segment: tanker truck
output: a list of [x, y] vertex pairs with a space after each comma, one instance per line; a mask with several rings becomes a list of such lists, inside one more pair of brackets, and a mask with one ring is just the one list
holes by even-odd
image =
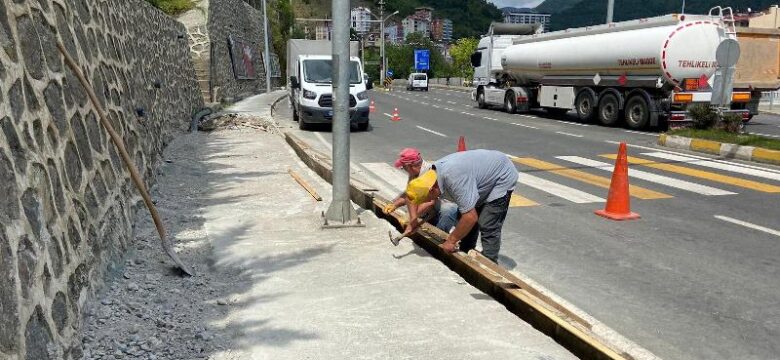
[[[746, 121], [750, 115], [745, 106], [750, 100], [750, 91], [732, 91], [733, 63], [720, 67], [715, 57], [719, 47], [727, 44], [738, 48], [730, 8], [715, 7], [708, 15], [675, 14], [540, 34], [532, 27], [509, 24], [492, 24], [488, 35], [481, 39], [471, 61], [475, 71], [472, 98], [480, 108], [500, 107], [511, 114], [541, 108], [554, 115], [563, 115], [574, 109], [581, 122], [597, 121], [606, 126], [615, 126], [623, 122], [631, 129], [642, 129], [667, 123], [671, 127], [685, 126], [692, 121], [687, 109], [694, 103], [711, 104], [714, 93], [721, 111], [739, 113]], [[735, 56], [732, 50], [727, 52], [731, 59]]]

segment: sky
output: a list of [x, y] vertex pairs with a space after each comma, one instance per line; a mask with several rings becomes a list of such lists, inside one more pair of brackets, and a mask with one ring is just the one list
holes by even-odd
[[528, 8], [532, 8], [538, 5], [544, 1], [542, 0], [487, 0], [494, 4], [499, 8], [505, 7]]

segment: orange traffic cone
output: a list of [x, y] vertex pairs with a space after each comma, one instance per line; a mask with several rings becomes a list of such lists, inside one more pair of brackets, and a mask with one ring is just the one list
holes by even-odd
[[376, 110], [374, 99], [372, 98], [370, 102], [370, 106], [369, 107], [370, 113], [374, 113]]
[[401, 120], [401, 118], [398, 112], [398, 109], [396, 108], [394, 108], [391, 119], [392, 121], [396, 121], [396, 122]]
[[457, 150], [457, 152], [461, 152], [466, 151], [465, 138], [464, 136], [460, 136], [458, 143]]
[[626, 143], [620, 143], [619, 150], [612, 177], [605, 210], [594, 211], [597, 215], [614, 220], [631, 220], [640, 218], [639, 214], [630, 211], [630, 199], [628, 175], [628, 167], [626, 149]]

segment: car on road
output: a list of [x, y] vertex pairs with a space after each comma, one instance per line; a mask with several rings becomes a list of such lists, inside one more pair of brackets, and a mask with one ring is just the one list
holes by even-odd
[[429, 89], [428, 84], [428, 78], [427, 74], [423, 73], [413, 73], [409, 75], [408, 81], [407, 90], [412, 91], [418, 89], [426, 91]]

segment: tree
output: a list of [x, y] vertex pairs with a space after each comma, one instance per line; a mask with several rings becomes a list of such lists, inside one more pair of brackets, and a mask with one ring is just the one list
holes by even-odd
[[469, 79], [473, 78], [473, 68], [470, 60], [471, 56], [476, 50], [479, 40], [475, 38], [462, 38], [457, 40], [457, 42], [450, 47], [450, 54], [453, 59], [452, 73], [458, 77], [461, 77]]

